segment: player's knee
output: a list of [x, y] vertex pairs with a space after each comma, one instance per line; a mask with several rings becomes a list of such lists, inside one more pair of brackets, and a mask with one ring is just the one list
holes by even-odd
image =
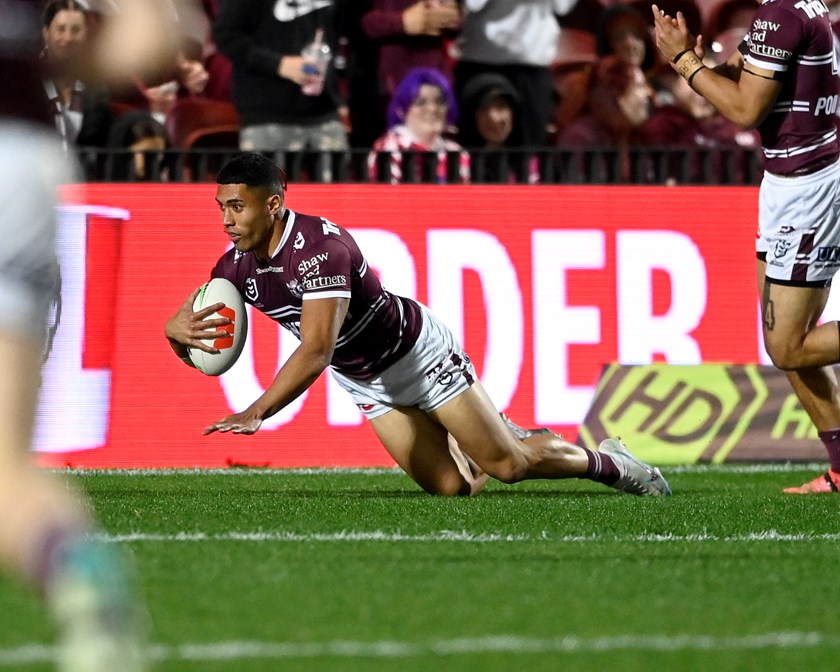
[[788, 343], [781, 343], [765, 342], [766, 350], [774, 366], [779, 369], [785, 371], [795, 370], [802, 367], [801, 349]]
[[473, 494], [473, 490], [472, 483], [468, 482], [460, 473], [447, 472], [439, 475], [432, 483], [421, 484], [424, 490], [430, 494], [438, 496], [448, 497], [467, 496]]

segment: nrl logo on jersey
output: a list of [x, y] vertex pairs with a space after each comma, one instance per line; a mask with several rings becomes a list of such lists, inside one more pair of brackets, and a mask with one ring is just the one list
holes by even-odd
[[257, 286], [255, 278], [248, 278], [246, 281], [246, 288], [245, 295], [248, 300], [252, 302], [255, 302], [259, 295]]

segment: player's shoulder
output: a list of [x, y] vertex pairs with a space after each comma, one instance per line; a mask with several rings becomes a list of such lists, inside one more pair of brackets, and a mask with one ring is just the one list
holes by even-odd
[[317, 245], [327, 245], [335, 243], [344, 245], [352, 243], [350, 234], [342, 227], [325, 217], [321, 216], [295, 213], [291, 235], [290, 245], [296, 251]]
[[225, 278], [236, 284], [239, 276], [247, 272], [252, 255], [241, 252], [232, 247], [217, 260], [210, 277], [220, 277]]
[[763, 19], [774, 16], [803, 21], [828, 16], [829, 10], [823, 0], [764, 0], [757, 8], [754, 16]]

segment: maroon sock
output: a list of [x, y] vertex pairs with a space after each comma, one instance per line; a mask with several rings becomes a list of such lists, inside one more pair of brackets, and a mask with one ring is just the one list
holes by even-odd
[[828, 430], [819, 432], [819, 437], [824, 444], [828, 453], [831, 470], [840, 473], [840, 428]]
[[588, 458], [588, 466], [586, 474], [582, 477], [608, 486], [614, 484], [618, 479], [620, 474], [613, 460], [607, 455], [603, 453], [583, 448]]

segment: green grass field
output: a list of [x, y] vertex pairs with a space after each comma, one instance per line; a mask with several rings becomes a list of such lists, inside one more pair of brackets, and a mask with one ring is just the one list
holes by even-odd
[[[74, 472], [68, 476], [91, 495], [106, 539], [133, 554], [153, 624], [153, 652], [159, 670], [340, 671], [419, 670], [840, 670], [840, 614], [834, 604], [840, 545], [840, 496], [783, 496], [780, 487], [805, 481], [820, 469], [817, 465], [665, 469], [675, 494], [669, 499], [636, 498], [583, 481], [521, 483], [515, 487], [492, 484], [475, 499], [445, 499], [426, 496], [401, 472], [389, 470], [154, 472]], [[23, 587], [6, 579], [0, 580], [0, 670], [51, 670], [51, 627], [40, 602]]]

